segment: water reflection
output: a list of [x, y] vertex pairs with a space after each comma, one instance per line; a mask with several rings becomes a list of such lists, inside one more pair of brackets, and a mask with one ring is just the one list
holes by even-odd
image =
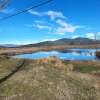
[[65, 49], [63, 50], [51, 51], [43, 52], [39, 52], [31, 54], [25, 54], [13, 56], [13, 57], [18, 58], [33, 58], [31, 59], [41, 58], [53, 56], [53, 55], [59, 57], [57, 58], [72, 60], [99, 60], [95, 55], [96, 50], [94, 49]]

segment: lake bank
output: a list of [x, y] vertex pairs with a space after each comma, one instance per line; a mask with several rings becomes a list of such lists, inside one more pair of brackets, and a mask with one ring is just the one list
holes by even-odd
[[[48, 46], [38, 47], [30, 47], [24, 48], [26, 47], [22, 48], [7, 48], [3, 49], [5, 48], [1, 49], [0, 50], [0, 55], [11, 55], [24, 54], [35, 53], [41, 51], [47, 51], [56, 50], [67, 49], [80, 48], [97, 48], [97, 47], [94, 43], [93, 45], [70, 45], [60, 46], [62, 45], [58, 46], [50, 46], [46, 47]], [[98, 44], [98, 49], [99, 47], [100, 49], [100, 44]]]

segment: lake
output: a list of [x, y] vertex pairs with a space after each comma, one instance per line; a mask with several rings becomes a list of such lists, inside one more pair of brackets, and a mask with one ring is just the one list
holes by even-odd
[[[56, 56], [61, 59], [72, 60], [100, 60], [100, 59], [98, 59], [95, 55], [96, 49], [66, 49], [62, 50], [50, 51], [43, 51], [31, 54], [24, 54], [12, 56], [14, 58], [29, 58], [33, 59], [40, 58], [44, 58], [52, 56]], [[100, 49], [97, 50], [100, 51]]]

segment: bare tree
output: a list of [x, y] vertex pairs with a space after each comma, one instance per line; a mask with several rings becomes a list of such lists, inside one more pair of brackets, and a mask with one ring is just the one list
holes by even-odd
[[4, 8], [5, 10], [5, 8], [9, 2], [11, 0], [4, 0], [1, 2], [0, 0], [0, 11], [1, 13]]

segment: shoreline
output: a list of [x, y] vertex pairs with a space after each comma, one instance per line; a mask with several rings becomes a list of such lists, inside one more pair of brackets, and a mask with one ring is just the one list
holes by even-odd
[[[31, 47], [17, 48], [4, 48], [0, 50], [0, 56], [3, 55], [9, 56], [21, 54], [29, 54], [38, 52], [43, 51], [48, 51], [57, 50], [68, 49], [81, 48], [85, 49], [84, 48], [86, 49], [88, 48], [92, 49], [96, 49], [97, 48], [96, 45], [68, 45], [60, 46], [62, 45], [58, 46], [49, 46], [35, 47]], [[98, 46], [98, 50], [100, 47], [100, 43]]]

